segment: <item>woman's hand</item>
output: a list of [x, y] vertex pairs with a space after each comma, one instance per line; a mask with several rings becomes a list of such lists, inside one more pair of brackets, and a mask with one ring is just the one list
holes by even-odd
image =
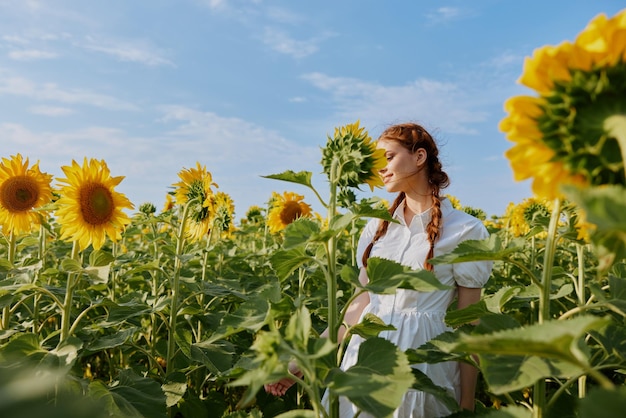
[[[287, 377], [276, 382], [269, 384], [265, 384], [264, 387], [265, 391], [275, 396], [280, 396], [284, 395], [289, 388], [295, 383], [294, 379]], [[290, 362], [288, 369], [289, 369], [289, 373], [299, 378], [302, 378], [303, 374], [298, 368], [294, 362]]]

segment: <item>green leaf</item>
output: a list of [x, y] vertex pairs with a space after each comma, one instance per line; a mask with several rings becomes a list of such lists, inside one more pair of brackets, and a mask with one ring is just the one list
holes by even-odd
[[101, 250], [95, 250], [90, 253], [89, 258], [89, 265], [93, 267], [100, 267], [108, 265], [112, 263], [116, 258], [109, 252]]
[[306, 254], [303, 248], [294, 248], [286, 251], [280, 250], [275, 252], [270, 259], [272, 265], [279, 279], [283, 280], [299, 267], [305, 263], [311, 261], [312, 257]]
[[320, 232], [320, 227], [318, 223], [306, 218], [302, 217], [291, 223], [285, 228], [284, 233], [283, 248], [287, 250], [303, 245], [307, 243]]
[[425, 270], [412, 270], [394, 261], [376, 257], [372, 257], [368, 260], [367, 271], [369, 282], [365, 287], [368, 291], [379, 294], [394, 294], [397, 288], [410, 289], [425, 292], [452, 289], [452, 287], [444, 285], [440, 282], [432, 272]]
[[289, 320], [285, 333], [285, 340], [292, 342], [295, 347], [306, 348], [308, 344], [308, 340], [312, 325], [310, 311], [304, 306], [302, 306], [296, 310]]
[[165, 395], [166, 401], [166, 406], [171, 407], [177, 405], [178, 403], [183, 397], [187, 389], [187, 379], [184, 373], [178, 372], [167, 375], [167, 381], [161, 385], [161, 389]]
[[295, 172], [291, 170], [288, 170], [284, 172], [279, 174], [274, 174], [262, 176], [261, 177], [291, 182], [306, 186], [310, 188], [313, 188], [311, 181], [312, 176], [312, 172], [306, 171]]
[[564, 321], [554, 320], [522, 328], [510, 329], [489, 334], [479, 335], [462, 335], [457, 343], [452, 343], [451, 351], [456, 350], [475, 353], [520, 356], [532, 356], [565, 361], [577, 365], [589, 360], [589, 353], [583, 353], [579, 346], [579, 341], [588, 331], [600, 329], [612, 321], [609, 317], [602, 318], [589, 315], [583, 315]]
[[377, 337], [380, 332], [384, 331], [393, 330], [397, 330], [394, 326], [384, 323], [380, 318], [373, 314], [367, 313], [363, 318], [360, 323], [350, 328], [350, 333], [358, 335], [366, 339], [372, 337]]
[[80, 262], [74, 259], [68, 258], [64, 258], [61, 262], [61, 270], [65, 272], [79, 272], [83, 270], [82, 266]]
[[96, 340], [87, 347], [86, 348], [90, 351], [95, 352], [116, 347], [123, 345], [126, 341], [134, 335], [138, 328], [133, 326], [132, 328], [124, 329], [110, 335], [107, 335]]
[[193, 360], [205, 365], [210, 372], [219, 375], [228, 370], [232, 367], [233, 359], [236, 352], [236, 349], [234, 345], [227, 341], [221, 340], [213, 343], [203, 342], [192, 344], [191, 349], [191, 356]]
[[581, 368], [566, 362], [551, 360], [534, 356], [511, 356], [482, 354], [479, 355], [480, 363], [480, 367], [491, 392], [498, 394], [503, 394], [508, 393], [534, 385], [538, 380], [553, 376], [554, 377], [570, 378], [582, 374], [583, 370]]
[[415, 381], [412, 387], [413, 389], [425, 392], [435, 396], [440, 401], [452, 412], [460, 410], [460, 408], [455, 396], [447, 391], [447, 390], [433, 383], [431, 379], [423, 372], [417, 369], [413, 368], [412, 371]]
[[623, 418], [626, 410], [626, 387], [622, 386], [612, 389], [595, 388], [591, 390], [587, 396], [579, 401], [580, 403], [579, 413], [580, 418], [596, 418], [601, 416], [603, 418]]
[[299, 409], [295, 409], [286, 412], [279, 415], [275, 416], [275, 418], [316, 418], [319, 416], [313, 410]]
[[207, 343], [212, 343], [216, 341], [245, 330], [256, 332], [262, 328], [267, 322], [267, 315], [269, 311], [269, 304], [267, 300], [261, 297], [256, 297], [242, 303], [234, 312], [226, 315], [223, 319], [222, 322], [215, 332], [207, 341]]
[[429, 259], [430, 264], [447, 264], [474, 261], [489, 261], [506, 260], [511, 254], [524, 251], [524, 242], [522, 239], [512, 240], [506, 246], [498, 234], [491, 234], [489, 238], [482, 240], [467, 240], [460, 243], [452, 252]]
[[626, 258], [626, 188], [619, 185], [605, 185], [601, 187], [590, 187], [582, 189], [571, 186], [562, 188], [568, 198], [575, 203], [584, 211], [587, 222], [595, 225], [595, 230], [591, 234], [591, 240], [600, 259], [600, 269], [607, 269], [614, 261]]
[[328, 388], [339, 396], [345, 396], [360, 409], [378, 417], [385, 417], [391, 414], [401, 403], [404, 393], [412, 386], [414, 379], [406, 355], [402, 352], [392, 343], [384, 339], [375, 337], [364, 341], [360, 346], [357, 363], [345, 371], [338, 370], [333, 374]]
[[138, 418], [150, 417], [151, 418], [166, 418], [166, 398], [159, 384], [152, 379], [139, 376], [129, 369], [121, 370], [117, 381], [113, 383], [111, 387], [107, 387], [100, 382], [95, 380], [90, 383], [88, 389], [89, 394], [96, 399], [104, 401], [107, 409], [111, 415]]

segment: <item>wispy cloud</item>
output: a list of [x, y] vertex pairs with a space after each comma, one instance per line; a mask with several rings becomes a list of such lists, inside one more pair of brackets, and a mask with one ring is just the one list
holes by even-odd
[[475, 109], [470, 95], [453, 83], [421, 78], [404, 85], [387, 86], [352, 78], [332, 77], [322, 73], [309, 73], [302, 77], [318, 88], [330, 94], [339, 115], [350, 120], [360, 119], [367, 122], [364, 126], [371, 126], [403, 120], [410, 120], [427, 123], [429, 128], [443, 129], [451, 133], [476, 134], [477, 130], [472, 127], [473, 123], [483, 121], [488, 117], [485, 112]]
[[75, 113], [72, 109], [66, 107], [52, 106], [33, 106], [29, 108], [30, 113], [41, 115], [55, 117], [65, 116]]
[[427, 18], [431, 24], [439, 24], [448, 22], [455, 21], [473, 16], [475, 13], [469, 10], [459, 8], [455, 7], [444, 6], [437, 9], [426, 14]]
[[10, 95], [28, 97], [35, 100], [71, 104], [81, 104], [110, 110], [127, 111], [134, 111], [140, 109], [131, 103], [116, 98], [111, 96], [100, 94], [89, 90], [81, 89], [63, 88], [54, 83], [37, 83], [25, 78], [17, 76], [6, 76], [0, 78], [0, 95]]
[[161, 65], [175, 66], [173, 62], [166, 58], [151, 45], [147, 42], [142, 40], [126, 40], [122, 41], [106, 40], [99, 40], [92, 37], [87, 37], [86, 41], [78, 45], [88, 50], [99, 52], [109, 55], [121, 61], [132, 62], [138, 63], [150, 66], [163, 66]]
[[325, 34], [305, 40], [298, 40], [294, 39], [286, 32], [276, 28], [266, 27], [261, 37], [261, 41], [277, 52], [291, 56], [295, 58], [302, 58], [316, 53], [319, 49], [319, 44], [328, 38], [331, 34]]
[[13, 60], [20, 61], [32, 61], [46, 59], [53, 59], [58, 57], [58, 54], [54, 52], [40, 50], [34, 49], [29, 49], [25, 50], [13, 50], [8, 53], [8, 57]]

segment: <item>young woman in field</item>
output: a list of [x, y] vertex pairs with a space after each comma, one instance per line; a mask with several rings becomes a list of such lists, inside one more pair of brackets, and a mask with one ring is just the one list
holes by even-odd
[[[437, 145], [431, 136], [422, 126], [412, 123], [390, 126], [378, 137], [377, 146], [385, 150], [387, 165], [380, 173], [387, 191], [398, 194], [389, 211], [399, 223], [394, 223], [373, 219], [365, 226], [358, 244], [357, 259], [361, 268], [360, 280], [364, 285], [368, 280], [365, 269], [369, 257], [379, 257], [393, 260], [411, 268], [432, 270], [441, 282], [455, 287], [451, 290], [424, 293], [400, 288], [392, 295], [362, 294], [348, 308], [344, 321], [349, 325], [357, 324], [366, 313], [372, 313], [397, 329], [379, 334], [403, 349], [416, 348], [449, 329], [444, 322], [446, 311], [456, 296], [459, 310], [480, 300], [482, 286], [488, 281], [492, 266], [491, 262], [474, 262], [433, 266], [427, 262], [432, 257], [450, 252], [462, 241], [471, 239], [478, 240], [488, 238], [488, 233], [480, 220], [461, 211], [453, 209], [449, 200], [441, 196], [441, 190], [449, 185], [449, 179], [439, 162]], [[477, 370], [465, 363], [447, 362], [446, 363], [413, 365], [431, 378], [433, 382], [454, 394], [462, 408], [473, 410]], [[432, 395], [419, 391], [409, 390], [393, 416], [399, 418], [434, 418], [448, 415], [450, 411]], [[356, 363], [359, 346], [364, 340], [359, 336], [353, 335], [347, 347], [340, 367], [345, 370]], [[266, 391], [281, 396], [294, 383], [289, 378], [266, 386]], [[340, 398], [340, 417], [352, 418], [358, 409], [346, 399]], [[338, 338], [343, 339], [345, 330], [341, 328]], [[361, 418], [370, 416], [361, 412]]]

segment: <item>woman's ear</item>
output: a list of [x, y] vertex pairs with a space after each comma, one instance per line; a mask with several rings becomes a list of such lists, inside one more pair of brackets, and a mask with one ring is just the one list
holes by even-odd
[[415, 153], [416, 159], [416, 163], [418, 167], [424, 164], [426, 161], [428, 157], [427, 151], [423, 148], [419, 148]]

